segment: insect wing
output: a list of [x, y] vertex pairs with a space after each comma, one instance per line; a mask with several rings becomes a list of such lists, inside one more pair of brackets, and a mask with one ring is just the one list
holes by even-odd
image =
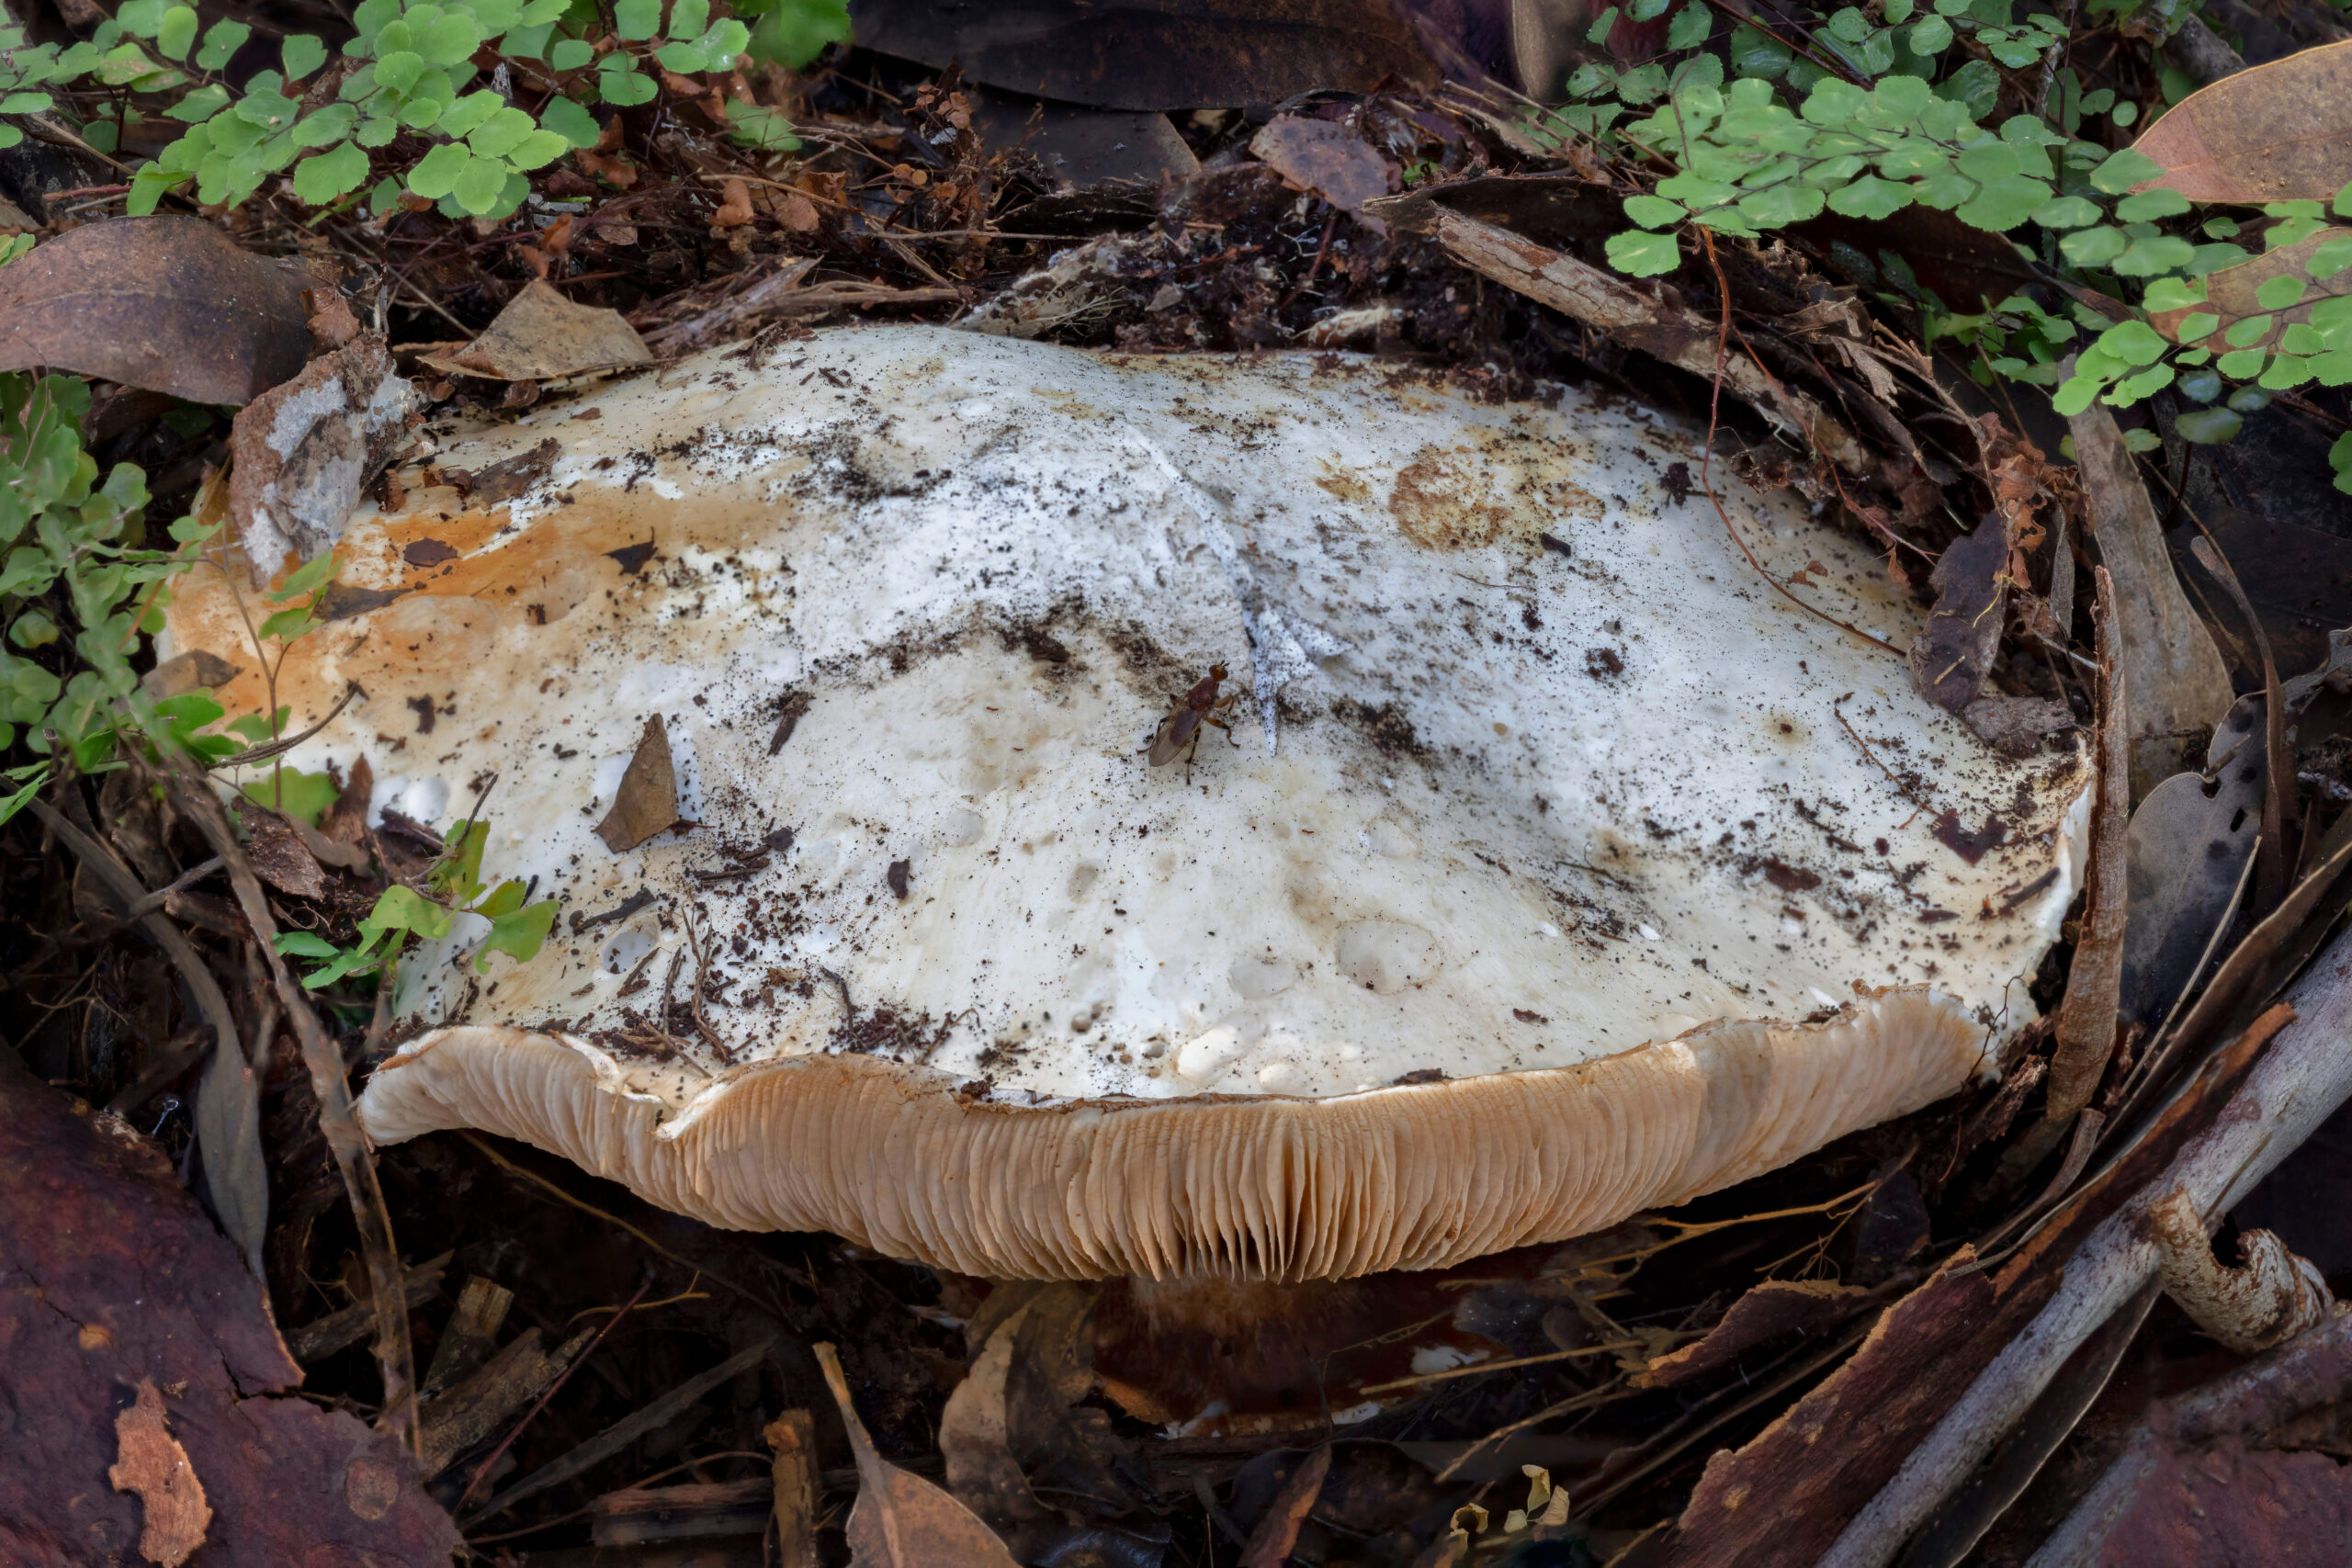
[[1171, 762], [1193, 739], [1199, 728], [1199, 712], [1195, 709], [1183, 706], [1163, 719], [1157, 732], [1148, 755], [1149, 766], [1159, 767]]

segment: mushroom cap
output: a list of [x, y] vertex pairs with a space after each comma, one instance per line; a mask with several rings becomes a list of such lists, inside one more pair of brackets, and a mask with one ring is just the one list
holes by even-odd
[[[468, 1125], [534, 1142], [671, 1208], [727, 1227], [832, 1230], [885, 1253], [989, 1277], [1340, 1277], [1562, 1238], [1738, 1181], [1955, 1090], [2036, 1012], [2025, 988], [2077, 886], [2090, 765], [2074, 743], [2006, 759], [1917, 692], [1899, 653], [1922, 621], [1862, 543], [1713, 469], [1725, 515], [1682, 484], [1702, 467], [1693, 431], [1567, 388], [1542, 402], [1486, 402], [1356, 358], [1126, 358], [932, 327], [821, 332], [767, 358], [717, 352], [506, 421], [435, 429], [442, 474], [534, 454], [545, 476], [485, 506], [410, 468], [401, 509], [348, 525], [338, 595], [358, 610], [295, 644], [276, 691], [309, 724], [355, 681], [366, 694], [292, 755], [300, 766], [369, 760], [377, 805], [446, 828], [492, 774], [485, 875], [530, 878], [563, 912], [537, 957], [467, 964], [479, 919], [402, 962], [396, 1006], [410, 1035], [366, 1087], [360, 1115], [379, 1142]], [[674, 762], [682, 825], [616, 853], [595, 834], [653, 717]], [[206, 573], [171, 608], [173, 645], [233, 654], [244, 641], [226, 573]], [[1231, 673], [1193, 755], [1154, 768], [1145, 753], [1189, 689], [1220, 661]], [[267, 700], [249, 674], [223, 697], [233, 713]]]

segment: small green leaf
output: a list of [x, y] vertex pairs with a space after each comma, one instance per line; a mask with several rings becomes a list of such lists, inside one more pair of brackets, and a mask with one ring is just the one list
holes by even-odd
[[2135, 186], [2155, 178], [2166, 171], [2152, 158], [2133, 149], [2128, 148], [2110, 154], [2089, 175], [2090, 182], [2098, 190], [2113, 195], [2123, 195]]
[[557, 71], [571, 71], [591, 63], [595, 58], [593, 45], [586, 40], [576, 39], [560, 39], [550, 46], [548, 57], [548, 64]]
[[340, 790], [332, 775], [323, 772], [312, 773], [280, 765], [272, 767], [267, 773], [243, 785], [243, 794], [253, 801], [313, 826], [338, 797]]
[[[709, 0], [673, 0], [666, 36], [673, 41], [695, 39], [707, 28], [709, 21]], [[1666, 0], [1660, 0], [1659, 6], [1661, 12]]]
[[1940, 17], [1930, 17], [1920, 21], [1912, 28], [1908, 39], [1908, 46], [1914, 53], [1924, 58], [1932, 58], [1950, 47], [1954, 36], [1950, 23]]
[[698, 73], [709, 68], [710, 63], [703, 49], [692, 40], [666, 43], [655, 51], [654, 57], [664, 68], [681, 74]]
[[395, 931], [407, 932], [425, 940], [436, 940], [447, 935], [451, 928], [451, 912], [404, 886], [395, 884], [384, 889], [368, 916], [360, 924], [360, 931], [373, 940], [374, 936]]
[[281, 48], [281, 60], [285, 79], [289, 82], [300, 81], [318, 70], [325, 62], [326, 51], [323, 42], [317, 36], [307, 34], [291, 34], [284, 39]]
[[116, 11], [115, 18], [124, 33], [135, 38], [154, 38], [160, 33], [169, 8], [167, 0], [126, 0]]
[[[632, 107], [651, 101], [658, 94], [658, 86], [653, 78], [628, 67], [625, 63], [618, 68], [600, 68], [598, 79], [600, 91], [605, 100], [616, 107]], [[616, 54], [606, 59], [626, 61], [626, 57]]]
[[1702, 4], [1687, 5], [1677, 11], [1669, 24], [1666, 47], [1674, 52], [1699, 48], [1706, 42], [1713, 28], [1713, 13]]
[[504, 191], [508, 170], [502, 161], [495, 158], [477, 156], [469, 161], [457, 175], [450, 195], [469, 214], [486, 217], [498, 206]]
[[311, 932], [298, 931], [280, 931], [275, 939], [274, 947], [282, 954], [309, 959], [323, 959], [335, 957], [341, 951], [332, 943]]
[[2189, 210], [2190, 204], [2181, 193], [2168, 187], [2158, 188], [2126, 197], [2117, 206], [2115, 218], [2123, 222], [2146, 221], [2181, 214]]
[[2032, 215], [2033, 220], [2041, 227], [2054, 229], [2075, 229], [2098, 221], [2101, 216], [2098, 207], [2080, 197], [2062, 197], [2048, 202]]
[[512, 168], [527, 171], [543, 167], [570, 150], [570, 144], [564, 137], [547, 130], [534, 130], [504, 154], [505, 161]]
[[2152, 364], [2163, 355], [2167, 345], [2166, 341], [2145, 321], [2134, 320], [2120, 323], [2105, 331], [2096, 342], [2101, 351], [2129, 365], [2144, 366]]
[[1909, 186], [1867, 175], [1828, 194], [1827, 204], [1831, 209], [1846, 216], [1873, 220], [1883, 219], [1911, 203], [1914, 196]]
[[2209, 335], [2220, 326], [2221, 317], [2210, 312], [2196, 312], [2183, 319], [2177, 329], [2177, 340], [2184, 344], [2197, 342]]
[[572, 148], [594, 147], [601, 136], [601, 129], [591, 113], [577, 101], [560, 96], [552, 98], [539, 109], [538, 119], [543, 130], [556, 134]]
[[166, 10], [156, 35], [156, 46], [159, 52], [172, 60], [184, 60], [195, 42], [200, 21], [195, 10], [184, 5], [175, 5]]
[[451, 195], [459, 177], [473, 161], [472, 155], [463, 143], [451, 142], [434, 146], [409, 173], [408, 188], [417, 195], [435, 199]]
[[659, 30], [661, 16], [661, 0], [615, 0], [613, 9], [616, 29], [621, 39], [628, 42], [651, 39]]
[[431, 64], [450, 66], [468, 62], [481, 44], [481, 34], [471, 16], [453, 12], [444, 14], [424, 29], [416, 45], [417, 51]]
[[1734, 73], [1741, 77], [1776, 78], [1786, 70], [1792, 57], [1787, 47], [1747, 23], [1740, 23], [1733, 31], [1727, 43]]
[[502, 106], [467, 137], [468, 144], [478, 158], [502, 158], [537, 128], [526, 111]]
[[1634, 276], [1649, 276], [1672, 272], [1679, 265], [1679, 245], [1673, 234], [1635, 231], [1610, 236], [1606, 243], [1607, 258], [1614, 268]]
[[506, 953], [519, 963], [526, 963], [537, 954], [553, 928], [558, 910], [557, 901], [548, 898], [495, 917], [473, 963], [477, 973], [488, 973], [490, 953]]
[[1645, 228], [1657, 229], [1668, 228], [1679, 222], [1689, 215], [1687, 209], [1678, 202], [1653, 196], [1644, 195], [1625, 198], [1624, 214], [1634, 222]]
[[413, 51], [401, 51], [386, 54], [378, 60], [374, 68], [376, 83], [396, 95], [406, 95], [420, 78], [425, 67], [425, 62], [422, 56]]
[[1973, 199], [1957, 208], [1955, 216], [1973, 226], [1992, 231], [2004, 231], [2020, 225], [2051, 199], [2050, 188], [2046, 183], [2030, 175], [2014, 175], [1988, 182]]
[[2175, 428], [2184, 440], [2196, 444], [2217, 444], [2228, 441], [2238, 434], [2243, 425], [2243, 418], [2238, 412], [2224, 408], [2206, 408], [2183, 412], [2175, 420]]
[[206, 31], [202, 44], [198, 49], [191, 62], [201, 70], [217, 73], [226, 67], [234, 54], [252, 36], [252, 28], [245, 23], [223, 20], [215, 23]]
[[2244, 348], [2223, 354], [2215, 363], [2215, 367], [2221, 374], [2233, 379], [2248, 379], [2259, 374], [2269, 355], [2262, 348]]
[[356, 188], [366, 178], [370, 168], [367, 152], [347, 141], [331, 151], [311, 156], [294, 166], [292, 180], [297, 197], [313, 206], [324, 205]]
[[357, 122], [357, 111], [355, 106], [345, 103], [330, 104], [306, 117], [295, 126], [292, 133], [297, 145], [305, 148], [325, 147], [350, 135]]
[[168, 118], [192, 124], [207, 121], [231, 103], [230, 96], [224, 85], [215, 83], [197, 87], [164, 111]]
[[2301, 300], [2308, 288], [2306, 279], [2291, 275], [2281, 275], [2263, 281], [2256, 289], [2256, 300], [2264, 310], [2276, 310], [2290, 308]]
[[2232, 323], [2224, 335], [2224, 341], [2233, 348], [2245, 348], [2260, 344], [2271, 333], [2275, 319], [2267, 313], [2241, 319]]
[[435, 130], [449, 137], [464, 137], [507, 106], [497, 93], [484, 89], [458, 97], [444, 110], [435, 124]]
[[336, 557], [330, 551], [309, 560], [292, 571], [277, 588], [270, 592], [267, 596], [271, 603], [281, 604], [300, 595], [314, 592], [333, 580], [337, 569]]
[[2123, 254], [2131, 243], [2120, 230], [2103, 226], [2076, 231], [2064, 236], [2060, 243], [2061, 251], [2067, 260], [2079, 266], [2093, 267], [2103, 265]]

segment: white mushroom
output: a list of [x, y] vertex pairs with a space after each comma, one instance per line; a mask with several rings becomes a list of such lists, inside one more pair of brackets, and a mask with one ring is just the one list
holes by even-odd
[[[398, 1005], [413, 1035], [368, 1085], [361, 1113], [379, 1142], [463, 1125], [529, 1140], [673, 1209], [729, 1227], [831, 1229], [886, 1253], [991, 1277], [1346, 1276], [1565, 1237], [1737, 1181], [1955, 1090], [2036, 1010], [2025, 988], [2076, 887], [2089, 769], [2076, 747], [2003, 759], [1915, 692], [1899, 654], [1921, 620], [1861, 543], [1713, 472], [1746, 543], [1816, 615], [1764, 581], [1704, 498], [1672, 499], [1700, 453], [1688, 429], [1589, 394], [1488, 405], [1367, 360], [1123, 357], [912, 326], [821, 333], [769, 358], [716, 353], [503, 423], [440, 430], [438, 464], [474, 471], [556, 440], [551, 473], [487, 511], [441, 486], [349, 525], [343, 584], [403, 594], [298, 643], [278, 688], [306, 724], [354, 681], [368, 694], [294, 755], [307, 767], [368, 758], [379, 801], [446, 828], [494, 773], [487, 867], [563, 900], [557, 933], [530, 963], [459, 964], [481, 922], [404, 963]], [[594, 834], [650, 716], [662, 719], [690, 827], [616, 853]], [[1240, 696], [1187, 760], [1150, 767], [1144, 751], [1184, 693], [1221, 660]], [[175, 646], [235, 652], [242, 625], [217, 572], [173, 607]]]

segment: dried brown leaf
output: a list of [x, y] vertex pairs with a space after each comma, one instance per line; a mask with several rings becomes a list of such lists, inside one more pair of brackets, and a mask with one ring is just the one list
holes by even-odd
[[2253, 204], [2300, 199], [2328, 200], [2352, 179], [2352, 39], [2307, 50], [2231, 75], [2192, 94], [2163, 116], [2134, 144], [2134, 149], [2165, 166], [2165, 173], [2136, 188], [2173, 188], [2194, 201]]
[[1976, 530], [1946, 547], [1930, 576], [1939, 595], [1927, 624], [1910, 649], [1909, 658], [1916, 683], [1923, 693], [1950, 711], [1960, 712], [1975, 701], [1986, 678], [2002, 634], [2011, 536], [2007, 521], [1996, 513], [1982, 520]]
[[2148, 493], [2109, 411], [2095, 403], [2069, 421], [2095, 543], [2114, 584], [2128, 715], [2132, 799], [2139, 801], [2179, 767], [2185, 749], [2218, 723], [2233, 701], [2232, 682], [2211, 634], [2188, 604]]
[[618, 787], [612, 808], [594, 830], [614, 853], [624, 852], [667, 829], [679, 820], [678, 798], [672, 754], [662, 716], [649, 715], [639, 743]]
[[615, 310], [574, 304], [544, 280], [535, 279], [513, 299], [472, 344], [449, 352], [418, 355], [420, 362], [444, 373], [509, 381], [549, 379], [585, 372], [650, 363], [653, 356], [637, 333]]
[[2235, 704], [2217, 729], [2206, 761], [2215, 784], [2209, 795], [2204, 776], [2194, 771], [2175, 774], [2153, 790], [2132, 817], [2128, 844], [2130, 912], [2126, 927], [2120, 1002], [2124, 1022], [2153, 1029], [2171, 1011], [2233, 903], [2256, 846], [2267, 786], [2260, 699], [2250, 695]]
[[1353, 128], [1343, 122], [1283, 114], [1270, 121], [1252, 139], [1250, 150], [1294, 187], [1310, 192], [1356, 217], [1377, 233], [1385, 233], [1385, 222], [1361, 214], [1363, 202], [1393, 192], [1398, 186], [1398, 171]]
[[1645, 1386], [1670, 1386], [1696, 1379], [1735, 1364], [1740, 1356], [1764, 1342], [1792, 1334], [1815, 1334], [1840, 1324], [1871, 1303], [1871, 1291], [1826, 1280], [1768, 1280], [1747, 1291], [1704, 1337], [1653, 1360], [1637, 1381]]
[[731, 229], [744, 227], [753, 221], [754, 212], [749, 186], [741, 178], [730, 178], [724, 183], [722, 203], [714, 212], [712, 221], [714, 229]]
[[1013, 1558], [997, 1534], [944, 1490], [881, 1460], [856, 1412], [841, 1363], [830, 1342], [812, 1347], [850, 1437], [861, 1485], [847, 1528], [854, 1568], [1018, 1568]]
[[1310, 1452], [1291, 1475], [1248, 1540], [1241, 1558], [1241, 1568], [1281, 1568], [1295, 1550], [1302, 1526], [1316, 1505], [1331, 1465], [1332, 1450], [1328, 1443]]
[[0, 269], [0, 371], [47, 366], [209, 404], [243, 404], [301, 372], [312, 343], [302, 295], [320, 281], [298, 267], [241, 250], [219, 224], [191, 217], [148, 217], [90, 223], [69, 231]]

